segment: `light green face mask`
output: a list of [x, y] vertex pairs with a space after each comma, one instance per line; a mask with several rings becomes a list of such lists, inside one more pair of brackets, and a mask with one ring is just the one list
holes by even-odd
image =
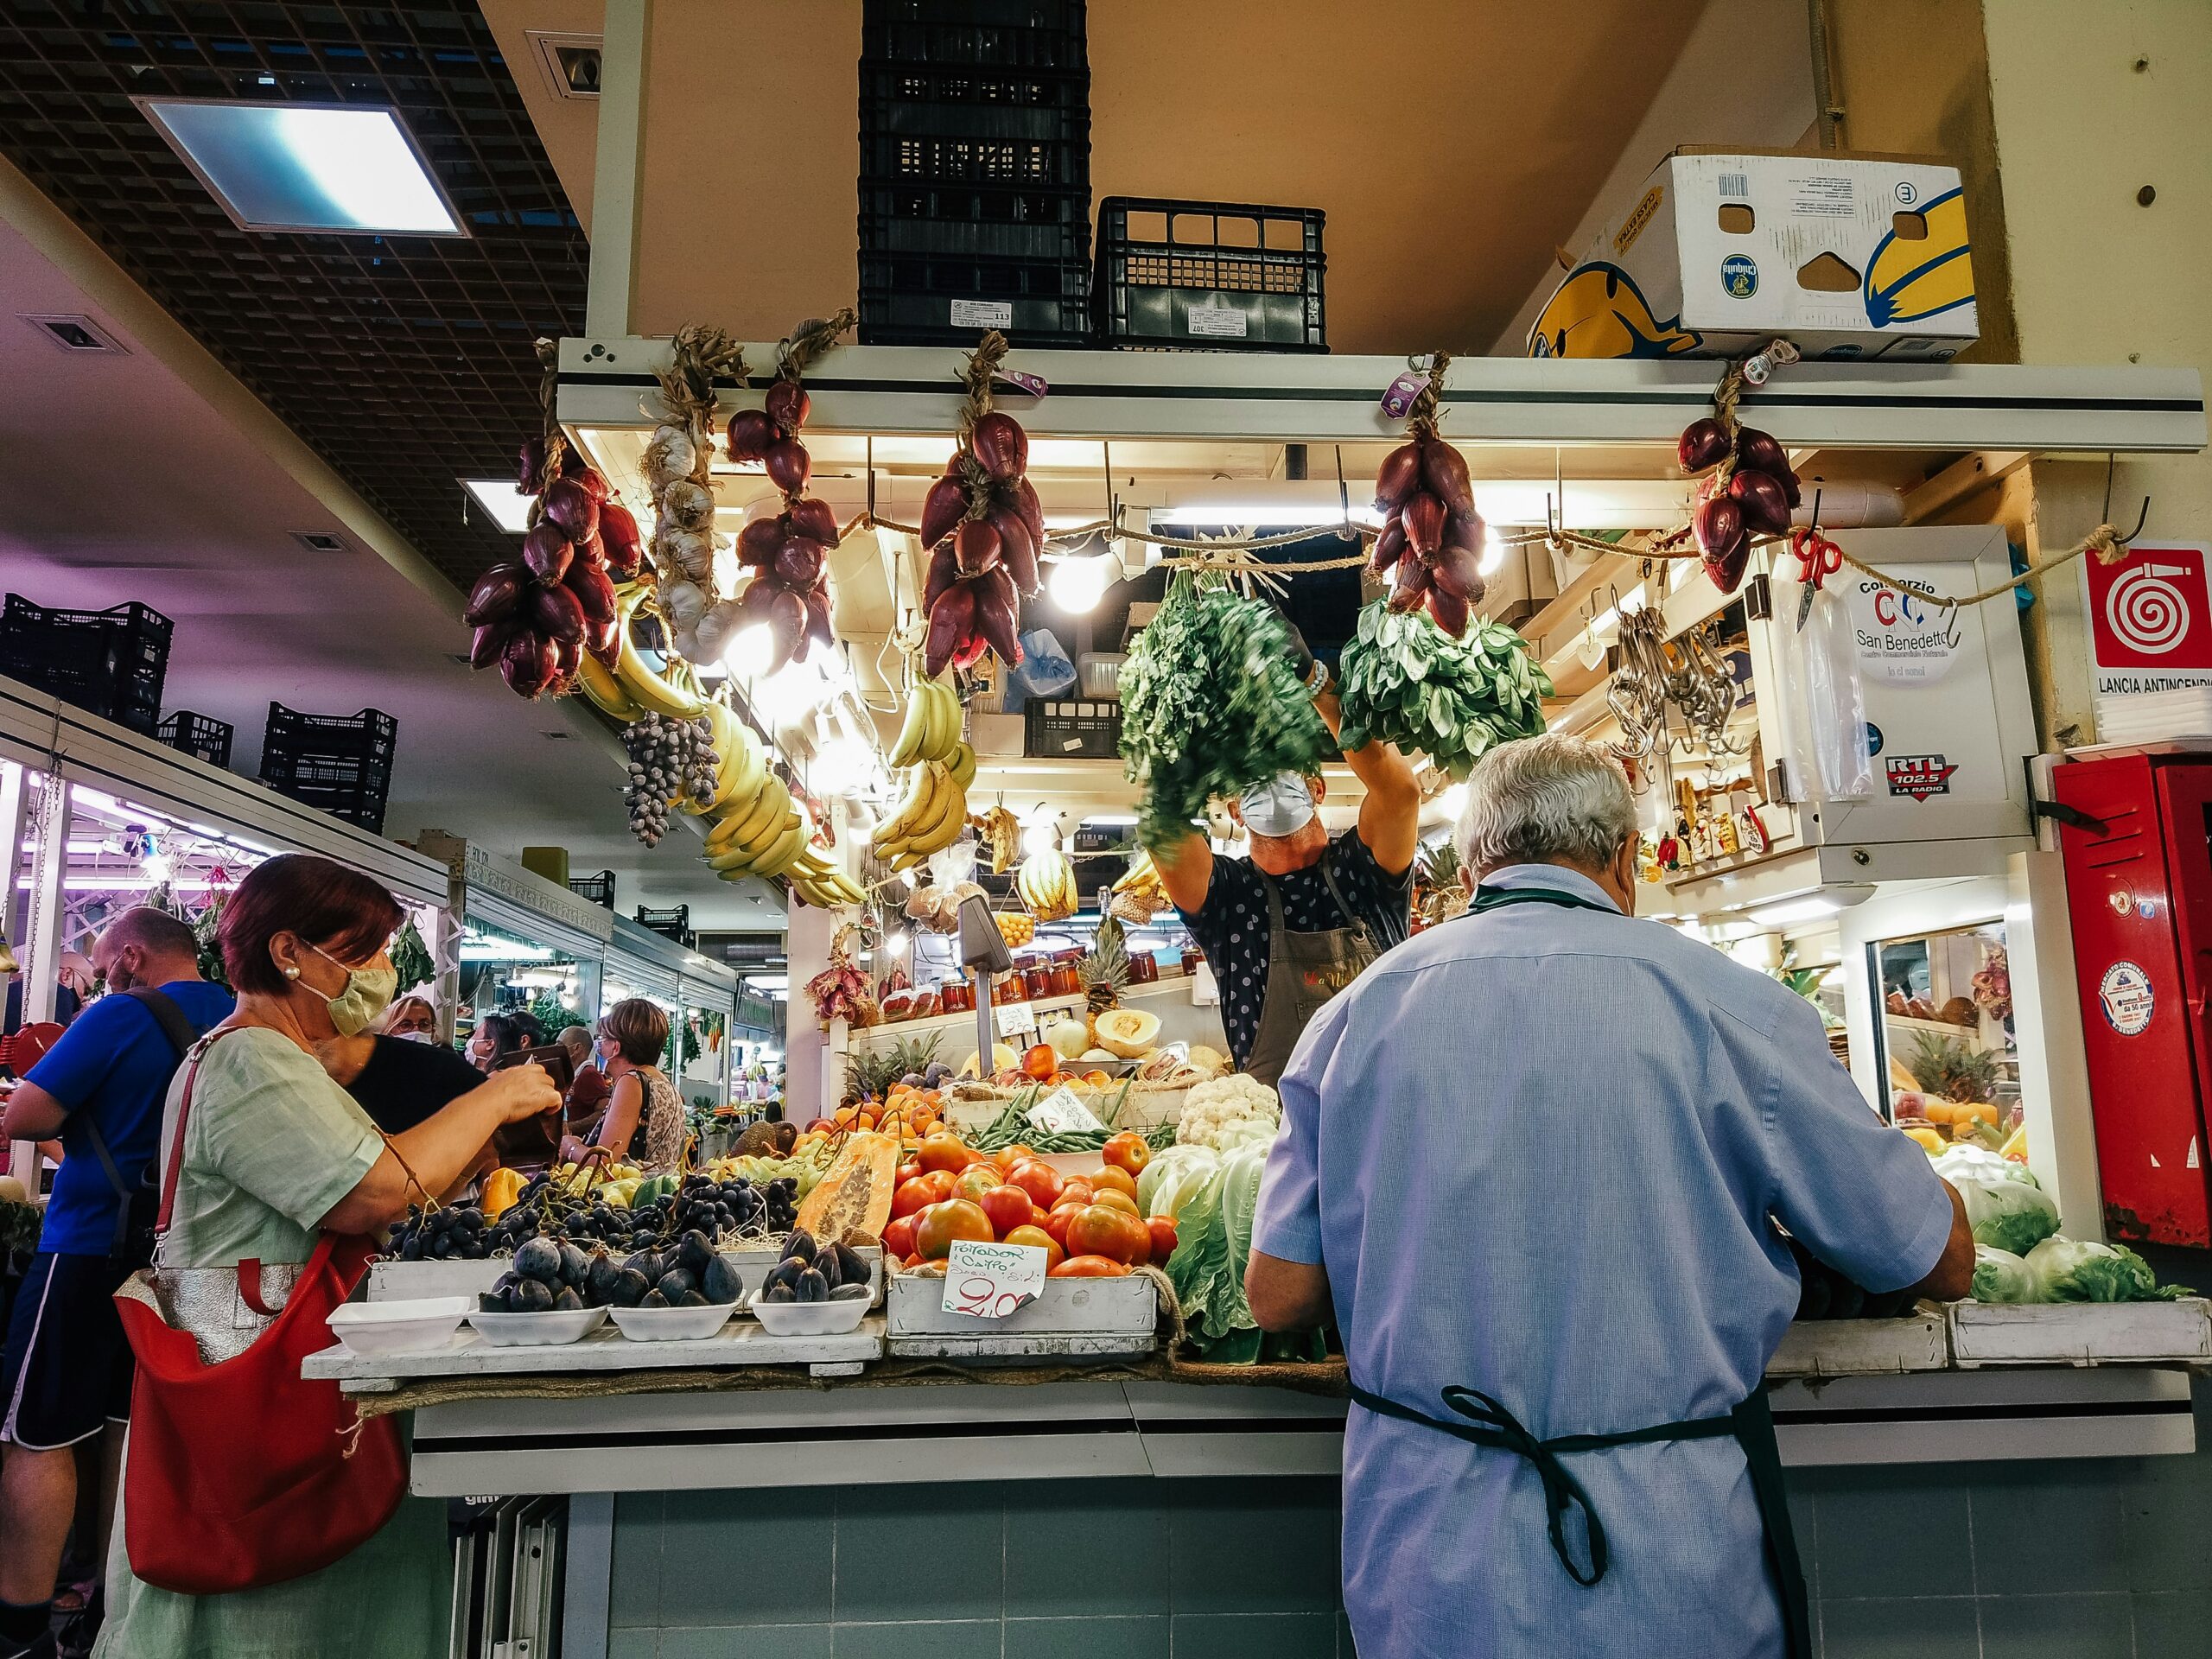
[[[326, 1001], [335, 1031], [346, 1037], [356, 1036], [365, 1031], [391, 1004], [397, 992], [397, 976], [395, 968], [366, 966], [348, 969], [346, 983], [340, 994]], [[310, 944], [307, 947], [334, 965], [345, 968], [336, 958]]]

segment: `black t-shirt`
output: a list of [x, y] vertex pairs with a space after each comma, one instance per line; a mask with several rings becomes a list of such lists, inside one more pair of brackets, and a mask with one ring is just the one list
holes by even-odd
[[433, 1043], [420, 1043], [389, 1035], [376, 1035], [371, 1057], [346, 1090], [379, 1128], [388, 1135], [401, 1133], [425, 1121], [453, 1100], [485, 1083], [486, 1078], [454, 1050]]
[[[1248, 858], [1215, 857], [1205, 902], [1196, 912], [1179, 912], [1214, 973], [1219, 988], [1224, 1026], [1231, 1054], [1241, 1066], [1257, 1037], [1270, 962], [1268, 905], [1260, 874]], [[1378, 950], [1390, 948], [1408, 938], [1412, 868], [1394, 876], [1383, 870], [1354, 827], [1332, 839], [1328, 861], [1351, 916], [1338, 906], [1323, 875], [1322, 861], [1274, 879], [1283, 903], [1286, 929], [1293, 932], [1319, 932], [1366, 922]]]

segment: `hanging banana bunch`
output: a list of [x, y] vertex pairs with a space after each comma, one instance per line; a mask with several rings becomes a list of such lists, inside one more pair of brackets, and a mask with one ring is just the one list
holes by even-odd
[[976, 774], [976, 757], [972, 747], [962, 739], [962, 709], [953, 685], [942, 676], [912, 677], [908, 701], [899, 734], [888, 758], [892, 766], [908, 768], [905, 792], [898, 806], [877, 829], [870, 842], [871, 852], [894, 870], [912, 869], [958, 839], [967, 825], [966, 791]]

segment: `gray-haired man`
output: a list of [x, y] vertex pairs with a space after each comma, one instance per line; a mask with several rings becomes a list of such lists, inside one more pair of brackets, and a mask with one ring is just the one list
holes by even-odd
[[1479, 885], [1468, 913], [1388, 952], [1310, 1026], [1281, 1084], [1286, 1124], [1268, 1160], [1246, 1285], [1259, 1324], [1289, 1330], [1335, 1313], [1355, 1393], [1344, 1446], [1344, 1599], [1361, 1650], [1410, 1659], [1553, 1654], [1707, 1659], [1808, 1654], [1803, 1596], [1761, 1379], [1800, 1298], [1794, 1262], [1775, 1222], [1866, 1288], [1963, 1295], [1974, 1259], [1962, 1208], [1915, 1145], [1880, 1122], [1830, 1054], [1816, 1014], [1789, 989], [1669, 927], [1631, 919], [1636, 813], [1624, 775], [1603, 748], [1550, 734], [1496, 748], [1474, 770], [1457, 841]]

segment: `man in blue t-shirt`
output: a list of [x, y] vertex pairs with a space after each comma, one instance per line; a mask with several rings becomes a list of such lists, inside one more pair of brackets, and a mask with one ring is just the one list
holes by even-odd
[[[146, 1263], [143, 1235], [131, 1225], [130, 1195], [156, 1161], [168, 1087], [189, 1041], [230, 1014], [233, 1000], [225, 988], [201, 979], [192, 929], [168, 913], [143, 906], [123, 912], [94, 943], [91, 965], [111, 993], [89, 1003], [10, 1096], [0, 1129], [12, 1140], [61, 1140], [65, 1153], [48, 1205], [39, 1248], [17, 1294], [0, 1373], [0, 1659], [53, 1651], [48, 1629], [53, 1593], [78, 1498], [74, 1446], [127, 1421], [133, 1361], [111, 1298], [120, 1282]], [[79, 1557], [104, 1563], [122, 1434], [108, 1433], [99, 1539], [78, 1539]]]

